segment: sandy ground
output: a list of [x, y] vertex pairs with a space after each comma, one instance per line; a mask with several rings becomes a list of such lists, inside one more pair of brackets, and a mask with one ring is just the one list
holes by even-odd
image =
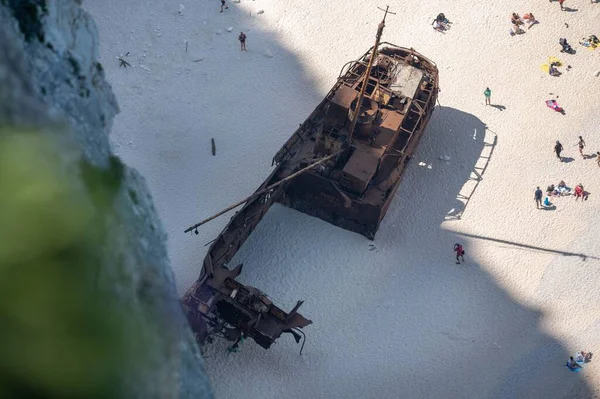
[[[312, 320], [303, 356], [289, 335], [267, 351], [247, 341], [238, 354], [228, 355], [223, 342], [208, 349], [208, 368], [217, 398], [600, 398], [600, 360], [588, 364], [582, 373], [571, 373], [563, 366], [569, 354], [581, 349], [597, 352], [600, 323], [599, 168], [594, 159], [582, 160], [576, 148], [578, 134], [586, 139], [588, 154], [600, 150], [596, 119], [598, 113], [600, 54], [577, 45], [580, 37], [599, 33], [600, 5], [584, 0], [565, 0], [572, 11], [561, 11], [557, 2], [525, 0], [516, 9], [512, 1], [472, 2], [393, 2], [383, 40], [418, 50], [439, 64], [441, 86], [440, 103], [374, 242], [281, 206], [274, 206], [236, 257], [246, 264], [242, 280], [260, 288], [287, 310], [299, 299], [307, 300], [301, 312]], [[221, 14], [218, 0], [97, 0], [84, 3], [97, 21], [101, 36], [101, 60], [122, 107], [111, 134], [116, 152], [146, 176], [168, 233], [170, 252], [180, 293], [197, 278], [208, 243], [227, 223], [227, 215], [201, 228], [199, 235], [183, 235], [183, 229], [251, 193], [269, 173], [272, 156], [332, 86], [342, 66], [370, 48], [381, 14], [376, 3], [357, 0], [338, 2], [275, 0], [242, 0]], [[533, 190], [563, 179], [572, 187], [580, 181], [591, 194], [587, 203], [559, 197], [554, 210], [535, 210]], [[509, 37], [511, 12], [533, 12], [540, 22], [522, 36]], [[544, 74], [539, 67], [552, 54], [573, 67], [557, 78]], [[454, 23], [446, 34], [436, 33], [429, 23], [441, 11]], [[451, 248], [456, 241], [465, 245], [467, 263], [456, 266]], [[574, 55], [559, 54], [558, 37], [566, 37], [578, 52]], [[555, 140], [562, 141], [567, 162], [559, 163], [552, 151]], [[242, 29], [248, 34], [247, 53], [240, 52], [236, 37]], [[543, 102], [555, 97], [567, 114], [552, 112]], [[120, 68], [115, 57], [126, 53], [132, 68]], [[493, 107], [484, 105], [483, 89], [491, 87]], [[216, 140], [217, 156], [210, 155], [210, 137]], [[441, 154], [451, 156], [449, 163], [439, 160]]]

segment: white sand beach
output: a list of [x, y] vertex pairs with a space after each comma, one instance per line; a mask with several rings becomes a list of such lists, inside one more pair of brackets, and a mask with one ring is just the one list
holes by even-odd
[[[600, 398], [600, 353], [577, 374], [563, 366], [570, 355], [579, 350], [600, 352], [600, 169], [595, 158], [582, 160], [576, 145], [580, 135], [586, 140], [588, 155], [600, 150], [597, 116], [600, 106], [600, 48], [592, 51], [577, 44], [582, 37], [600, 34], [600, 5], [586, 0], [565, 0], [563, 12], [557, 2], [535, 1], [434, 2], [391, 2], [383, 40], [421, 52], [436, 63], [440, 71], [440, 100], [388, 213], [373, 241], [276, 204], [235, 257], [246, 266], [240, 280], [261, 289], [287, 311], [300, 299], [306, 300], [300, 312], [315, 323], [304, 329], [308, 337], [302, 356], [293, 338], [285, 335], [268, 351], [247, 340], [238, 353], [229, 354], [224, 341], [207, 348], [207, 366], [216, 398]], [[110, 136], [117, 154], [146, 177], [158, 211], [169, 234], [169, 251], [180, 294], [197, 279], [208, 243], [220, 233], [233, 211], [200, 228], [199, 235], [183, 234], [184, 229], [252, 193], [270, 172], [272, 157], [333, 85], [343, 65], [363, 54], [373, 43], [385, 3], [356, 0], [337, 2], [277, 0], [242, 0], [221, 13], [219, 0], [87, 0], [84, 5], [96, 21], [101, 36], [101, 61], [121, 107]], [[576, 201], [572, 196], [553, 199], [555, 209], [536, 210], [534, 190], [564, 180], [571, 188], [581, 182], [590, 194], [588, 201]], [[540, 22], [521, 35], [509, 36], [511, 13], [533, 13]], [[561, 77], [551, 77], [539, 68], [552, 55], [562, 60]], [[435, 32], [430, 22], [442, 11], [453, 24], [445, 33]], [[452, 248], [459, 241], [466, 249], [466, 263], [456, 265]], [[567, 37], [577, 54], [560, 54], [559, 37]], [[557, 139], [563, 143], [565, 162], [560, 162], [552, 150]], [[547, 108], [545, 101], [553, 98], [566, 110], [564, 115]], [[247, 34], [247, 52], [240, 52], [237, 36], [241, 30]], [[489, 86], [492, 106], [485, 106], [483, 91]], [[211, 156], [210, 139], [215, 137], [217, 154]], [[119, 55], [133, 66], [119, 68]]]

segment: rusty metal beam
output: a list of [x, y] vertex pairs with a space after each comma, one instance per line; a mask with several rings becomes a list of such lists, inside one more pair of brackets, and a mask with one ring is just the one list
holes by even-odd
[[266, 193], [276, 187], [290, 180], [299, 175], [308, 171], [314, 167], [336, 156], [341, 154], [345, 150], [342, 150], [321, 159], [296, 172], [285, 178], [257, 192], [252, 195], [245, 198], [244, 199], [233, 204], [223, 210], [212, 216], [203, 220], [200, 222], [186, 229], [184, 233], [190, 232], [200, 226], [224, 214], [233, 209]]
[[394, 14], [389, 11], [389, 6], [387, 6], [385, 10], [384, 16], [378, 27], [375, 44], [372, 51], [371, 56], [364, 75], [365, 76], [358, 99], [349, 131], [348, 136], [348, 140], [347, 145], [350, 146], [352, 142], [353, 134], [360, 114], [360, 110], [362, 106], [362, 102], [364, 97], [373, 63], [376, 57], [380, 41], [385, 25], [385, 19], [388, 13]]

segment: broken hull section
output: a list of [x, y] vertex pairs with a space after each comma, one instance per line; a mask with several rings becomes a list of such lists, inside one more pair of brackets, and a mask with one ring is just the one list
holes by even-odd
[[[276, 306], [262, 291], [235, 281], [242, 269], [242, 264], [229, 269], [228, 264], [273, 204], [277, 202], [346, 229], [373, 239], [394, 198], [407, 164], [415, 150], [435, 106], [438, 89], [438, 72], [435, 64], [414, 50], [383, 43], [376, 51], [372, 48], [359, 59], [346, 65], [330, 92], [273, 158], [274, 170], [255, 193], [231, 219], [223, 231], [212, 243], [204, 260], [199, 280], [188, 290], [182, 301], [192, 328], [201, 346], [211, 342], [216, 335], [237, 343], [243, 337], [253, 338], [261, 347], [268, 348], [283, 332], [292, 334], [298, 343], [302, 333], [299, 329], [313, 323], [298, 313], [302, 300], [288, 313]], [[366, 63], [371, 58], [376, 58], [372, 72], [367, 75]], [[355, 116], [357, 121], [355, 137], [349, 123]], [[359, 107], [359, 93], [364, 85], [366, 94]], [[271, 190], [271, 186], [287, 178], [291, 178]], [[306, 167], [310, 171], [292, 176]]]

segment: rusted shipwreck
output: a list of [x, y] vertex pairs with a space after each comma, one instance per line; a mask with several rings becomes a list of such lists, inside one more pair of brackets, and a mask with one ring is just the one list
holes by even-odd
[[200, 277], [184, 296], [183, 303], [191, 326], [201, 346], [212, 341], [212, 336], [220, 336], [237, 343], [243, 337], [250, 337], [266, 349], [283, 333], [291, 333], [299, 343], [303, 334], [299, 329], [312, 322], [298, 313], [302, 300], [289, 312], [280, 309], [262, 291], [235, 281], [243, 269], [241, 264], [229, 269], [227, 265], [275, 201], [372, 239], [387, 211], [399, 186], [403, 172], [421, 137], [435, 106], [438, 90], [438, 70], [434, 63], [414, 50], [380, 42], [384, 21], [378, 27], [375, 45], [360, 58], [345, 65], [331, 91], [277, 153], [272, 162], [276, 167], [255, 193], [214, 216], [188, 228], [186, 232], [196, 231], [200, 225], [238, 206], [243, 205], [212, 244], [204, 260]]

